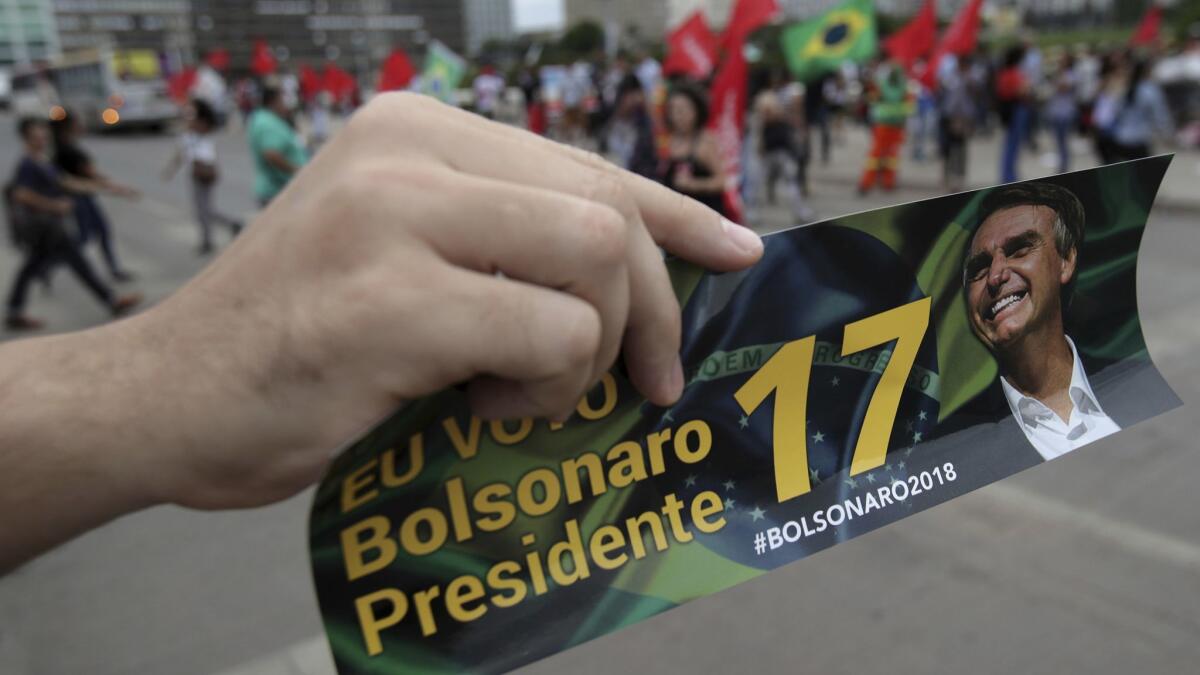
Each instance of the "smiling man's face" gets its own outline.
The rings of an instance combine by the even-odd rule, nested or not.
[[[974,331],[991,351],[998,352],[1022,338],[1056,321],[1061,328],[1061,288],[1073,277],[1077,253],[1073,249],[1066,260],[1057,251],[1054,234],[1055,212],[1047,206],[1016,206],[995,212],[980,227],[973,238],[964,269],[969,318]]]

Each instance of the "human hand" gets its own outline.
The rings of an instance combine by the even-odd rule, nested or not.
[[[680,312],[657,246],[714,270],[737,270],[753,264],[763,252],[759,237],[689,199],[582,152],[411,94],[387,94],[362,109],[238,240],[199,277],[156,309],[112,327],[121,348],[136,352],[137,399],[123,406],[136,412],[140,461],[158,500],[205,508],[247,507],[287,497],[319,478],[333,450],[407,401],[465,382],[472,409],[485,418],[540,416],[563,419],[622,351],[632,384],[655,404],[670,405],[682,394]]]
[[[53,199],[53,214],[60,216],[69,216],[74,213],[75,203],[73,199],[65,197],[61,198]]]

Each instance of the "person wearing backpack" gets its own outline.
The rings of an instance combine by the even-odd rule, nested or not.
[[[24,145],[24,153],[5,192],[11,230],[25,250],[25,258],[15,275],[8,299],[5,324],[8,330],[34,330],[42,327],[44,322],[26,315],[24,311],[30,284],[51,265],[61,261],[67,265],[87,288],[116,316],[124,314],[141,302],[141,295],[135,294],[118,296],[100,279],[67,230],[66,221],[75,211],[74,193],[86,192],[91,187],[85,182],[60,174],[47,157],[50,141],[49,127],[43,120],[27,118],[18,122],[18,134]]]

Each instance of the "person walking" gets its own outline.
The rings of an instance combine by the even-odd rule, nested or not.
[[[998,74],[996,80],[996,97],[1000,118],[1006,129],[1001,159],[1000,176],[1002,183],[1009,183],[1018,181],[1018,168],[1021,146],[1027,134],[1030,120],[1030,110],[1028,101],[1030,93],[1029,85],[1022,68],[1025,57],[1024,48],[1016,45],[1006,53],[1002,70]]]
[[[905,131],[912,104],[908,91],[908,80],[899,64],[885,63],[877,70],[873,89],[870,93],[870,116],[873,127],[873,143],[858,188],[859,195],[866,195],[879,182],[885,190],[892,191],[896,186],[900,151],[905,139]]]
[[[213,205],[216,186],[220,177],[215,144],[211,136],[218,123],[217,113],[207,102],[197,99],[190,104],[185,112],[188,128],[181,137],[177,149],[163,175],[165,181],[171,179],[183,165],[188,167],[192,194],[193,213],[200,230],[199,255],[207,255],[213,251],[212,228],[214,223],[221,224],[230,229],[231,237],[239,234],[243,226],[239,219],[224,214]]]
[[[1054,89],[1045,110],[1047,120],[1052,128],[1056,144],[1059,174],[1069,172],[1071,167],[1070,146],[1071,134],[1078,120],[1078,90],[1074,55],[1069,53],[1063,56],[1058,70],[1055,74],[1053,83]]]
[[[973,66],[971,57],[964,55],[959,57],[956,68],[941,80],[939,101],[943,159],[944,163],[943,178],[944,186],[948,193],[960,192],[966,188],[968,160],[968,142],[977,118],[976,104],[978,91],[973,82],[972,72]]]
[[[140,196],[136,189],[112,179],[96,167],[90,155],[79,143],[82,127],[74,113],[66,112],[63,116],[52,121],[51,126],[55,149],[54,162],[60,173],[86,182],[90,189],[74,193],[75,217],[78,230],[78,243],[82,250],[93,238],[98,242],[105,262],[111,277],[117,282],[127,282],[133,280],[133,275],[122,267],[118,261],[113,240],[111,224],[96,197],[96,192],[104,192],[129,199],[135,199]]]
[[[27,118],[18,122],[18,134],[24,146],[24,153],[4,191],[4,200],[14,237],[25,251],[25,257],[13,280],[6,307],[5,325],[7,329],[19,331],[35,330],[44,326],[44,322],[24,314],[30,284],[53,264],[62,261],[114,316],[124,314],[141,302],[141,296],[137,294],[117,296],[98,276],[67,229],[66,221],[78,212],[77,203],[71,193],[84,193],[91,185],[69,174],[63,174],[49,161],[50,131],[42,120]]]
[[[292,177],[309,159],[303,142],[290,121],[290,110],[281,91],[273,88],[263,90],[262,105],[251,116],[248,123],[247,136],[254,163],[256,176],[254,190],[260,205],[264,206],[283,190]]]
[[[703,94],[689,86],[683,85],[673,88],[667,97],[665,123],[669,136],[667,158],[660,163],[657,173],[657,180],[670,189],[690,197],[727,217],[728,211],[723,200],[727,178],[720,159],[715,138],[705,127],[708,117],[708,105]]]
[[[658,162],[652,121],[647,110],[645,94],[640,82],[633,74],[627,74],[617,86],[613,111],[599,132],[600,152],[616,165],[634,173],[648,177],[653,176]]]
[[[1146,158],[1152,155],[1152,146],[1156,136],[1170,139],[1174,134],[1174,122],[1162,89],[1149,76],[1150,71],[1149,62],[1142,60],[1134,63],[1130,71],[1128,86],[1122,99],[1118,102],[1119,108],[1112,127],[1113,161],[1125,161]]]
[[[807,204],[801,189],[800,177],[802,157],[797,141],[802,131],[797,128],[777,90],[767,89],[756,98],[754,108],[759,127],[758,144],[763,170],[767,203],[775,203],[775,187],[782,177],[792,217],[798,225],[815,220],[816,213]]]

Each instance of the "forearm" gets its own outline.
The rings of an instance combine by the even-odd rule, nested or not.
[[[149,506],[156,501],[147,486],[151,485],[134,423],[139,412],[130,394],[134,373],[126,362],[135,359],[134,351],[121,343],[121,333],[114,326],[85,332],[14,342],[0,348],[0,459],[0,574],[6,573],[40,553],[123,514]]]
[[[76,194],[92,194],[101,191],[102,185],[93,179],[83,178],[75,176],[61,175],[59,181],[63,189]]]
[[[719,174],[710,177],[699,179],[694,179],[693,184],[693,190],[698,193],[713,193],[724,192],[726,181],[725,175]]]
[[[44,196],[26,188],[18,188],[14,197],[17,202],[28,208],[38,211],[56,213],[59,207],[58,203],[53,199]]]

